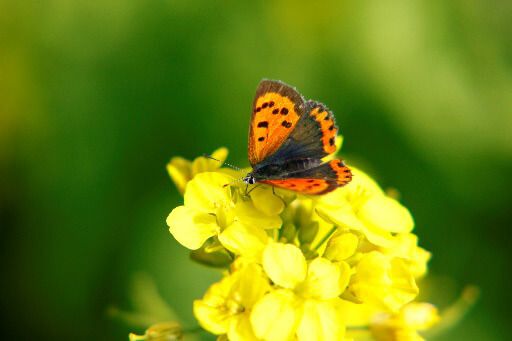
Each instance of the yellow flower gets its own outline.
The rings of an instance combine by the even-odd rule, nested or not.
[[[272,243],[267,245],[263,253],[263,269],[274,284],[274,290],[264,296],[254,307],[251,316],[251,323],[256,336],[265,340],[288,340],[296,336],[298,340],[310,340],[314,339],[329,340],[342,340],[346,328],[336,307],[340,300],[338,296],[346,289],[350,276],[350,267],[344,262],[334,263],[324,258],[316,258],[308,263],[300,249],[292,244]]]
[[[415,278],[419,278],[423,276],[427,273],[427,264],[431,256],[430,252],[418,246],[418,237],[411,233],[405,233],[395,235],[396,244],[394,248],[379,248],[384,254],[402,258],[408,265],[409,270]]]
[[[242,340],[257,340],[253,332],[250,321],[250,315],[254,305],[270,288],[268,280],[260,266],[253,263],[241,267],[231,274],[225,277],[219,282],[212,285],[201,300],[194,301],[194,313],[203,328],[217,335],[227,334],[229,340],[233,341]]]
[[[436,308],[432,305],[428,303],[410,303],[402,308],[397,314],[390,314],[382,313],[375,316],[371,322],[370,329],[376,340],[381,341],[419,341],[424,340],[417,331],[425,331],[430,328],[439,321],[439,316]]]
[[[232,252],[242,254],[245,249],[252,252],[251,256],[257,256],[258,244],[260,253],[266,243],[267,236],[264,229],[280,228],[281,220],[278,214],[268,215],[257,209],[251,201],[244,201],[242,197],[224,185],[233,180],[230,176],[216,172],[205,172],[197,175],[187,184],[184,197],[184,205],[174,209],[166,219],[171,233],[177,241],[186,247],[194,250],[200,248],[208,238],[218,235],[222,244]]]
[[[396,200],[386,195],[370,177],[352,166],[353,180],[347,185],[320,198],[318,205],[316,209],[320,216],[330,222],[340,227],[358,231],[364,234],[368,241],[377,246],[388,248],[393,248],[400,242],[393,236],[398,233],[408,233],[414,228],[414,223],[409,211]]]
[[[414,277],[409,270],[406,263],[400,258],[387,256],[377,251],[372,251],[363,255],[355,267],[355,273],[352,277],[349,287],[349,291],[359,300],[364,303],[376,306],[387,311],[397,311],[405,304],[413,300],[417,295],[419,290],[415,282]]]
[[[378,340],[419,340],[418,332],[431,326],[438,317],[434,307],[425,303],[411,303],[420,293],[415,280],[426,274],[430,253],[418,246],[418,237],[412,233],[414,222],[409,211],[394,198],[387,195],[371,177],[359,170],[351,167],[354,177],[350,184],[323,196],[305,196],[288,191],[276,190],[277,196],[269,185],[252,186],[249,196],[245,195],[245,186],[223,186],[232,183],[235,175],[224,169],[217,169],[220,164],[200,157],[191,164],[179,159],[172,159],[169,172],[179,188],[183,188],[185,204],[174,209],[167,218],[170,231],[176,240],[188,248],[207,254],[213,250],[226,254],[226,264],[231,262],[230,274],[211,286],[203,298],[194,302],[194,314],[205,329],[228,340],[328,340],[359,339],[371,335]],[[221,149],[225,153],[214,157],[223,160],[228,152]]]
[[[194,160],[192,162],[181,157],[173,157],[167,165],[167,171],[178,189],[180,193],[184,193],[186,185],[194,176],[200,173],[217,170],[227,158],[228,152],[227,148],[219,148],[212,153],[212,157],[220,161],[213,160],[203,157],[198,157]]]

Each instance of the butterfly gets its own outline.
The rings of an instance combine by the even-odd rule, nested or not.
[[[280,81],[270,80],[262,80],[258,86],[253,104],[249,131],[248,156],[252,169],[242,180],[247,184],[263,183],[309,195],[315,195],[327,193],[350,182],[353,174],[340,158],[323,163],[322,159],[336,151],[335,142],[338,130],[333,114],[321,103],[310,100],[306,101],[294,88]]]

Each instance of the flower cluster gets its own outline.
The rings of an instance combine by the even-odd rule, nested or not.
[[[412,233],[414,223],[409,211],[394,198],[388,195],[364,172],[352,167],[353,179],[348,185],[323,196],[305,196],[260,185],[246,193],[246,188],[233,182],[237,177],[231,170],[220,168],[218,163],[201,157],[192,162],[174,158],[168,165],[169,173],[184,196],[184,204],[172,210],[166,221],[171,233],[178,242],[192,251],[192,258],[205,264],[226,268],[222,280],[212,285],[202,298],[194,302],[194,313],[203,329],[231,340],[340,340],[372,337],[377,340],[422,340],[419,332],[433,326],[439,318],[433,305],[414,301],[419,292],[416,280],[426,274],[430,253],[418,246],[418,237]],[[215,152],[216,157],[224,160],[227,154],[225,148]]]

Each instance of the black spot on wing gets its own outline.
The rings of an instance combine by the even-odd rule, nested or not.
[[[255,105],[257,98],[258,98],[267,93],[275,92],[281,95],[281,96],[289,98],[294,104],[294,109],[299,117],[304,113],[305,102],[302,96],[298,93],[296,89],[280,81],[264,79],[260,83],[257,89],[255,98],[254,103]],[[267,106],[272,107],[269,102]]]
[[[281,125],[286,128],[290,128],[292,125],[292,123],[285,120],[283,120]]]

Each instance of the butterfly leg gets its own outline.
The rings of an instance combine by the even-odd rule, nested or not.
[[[255,186],[248,191],[247,192],[248,186],[249,185],[246,185],[245,196],[247,196],[255,189],[260,186],[262,185],[260,184],[256,184]]]
[[[284,199],[275,192],[275,186],[271,186],[272,188],[272,193],[282,201],[285,206],[286,206],[286,203]]]

